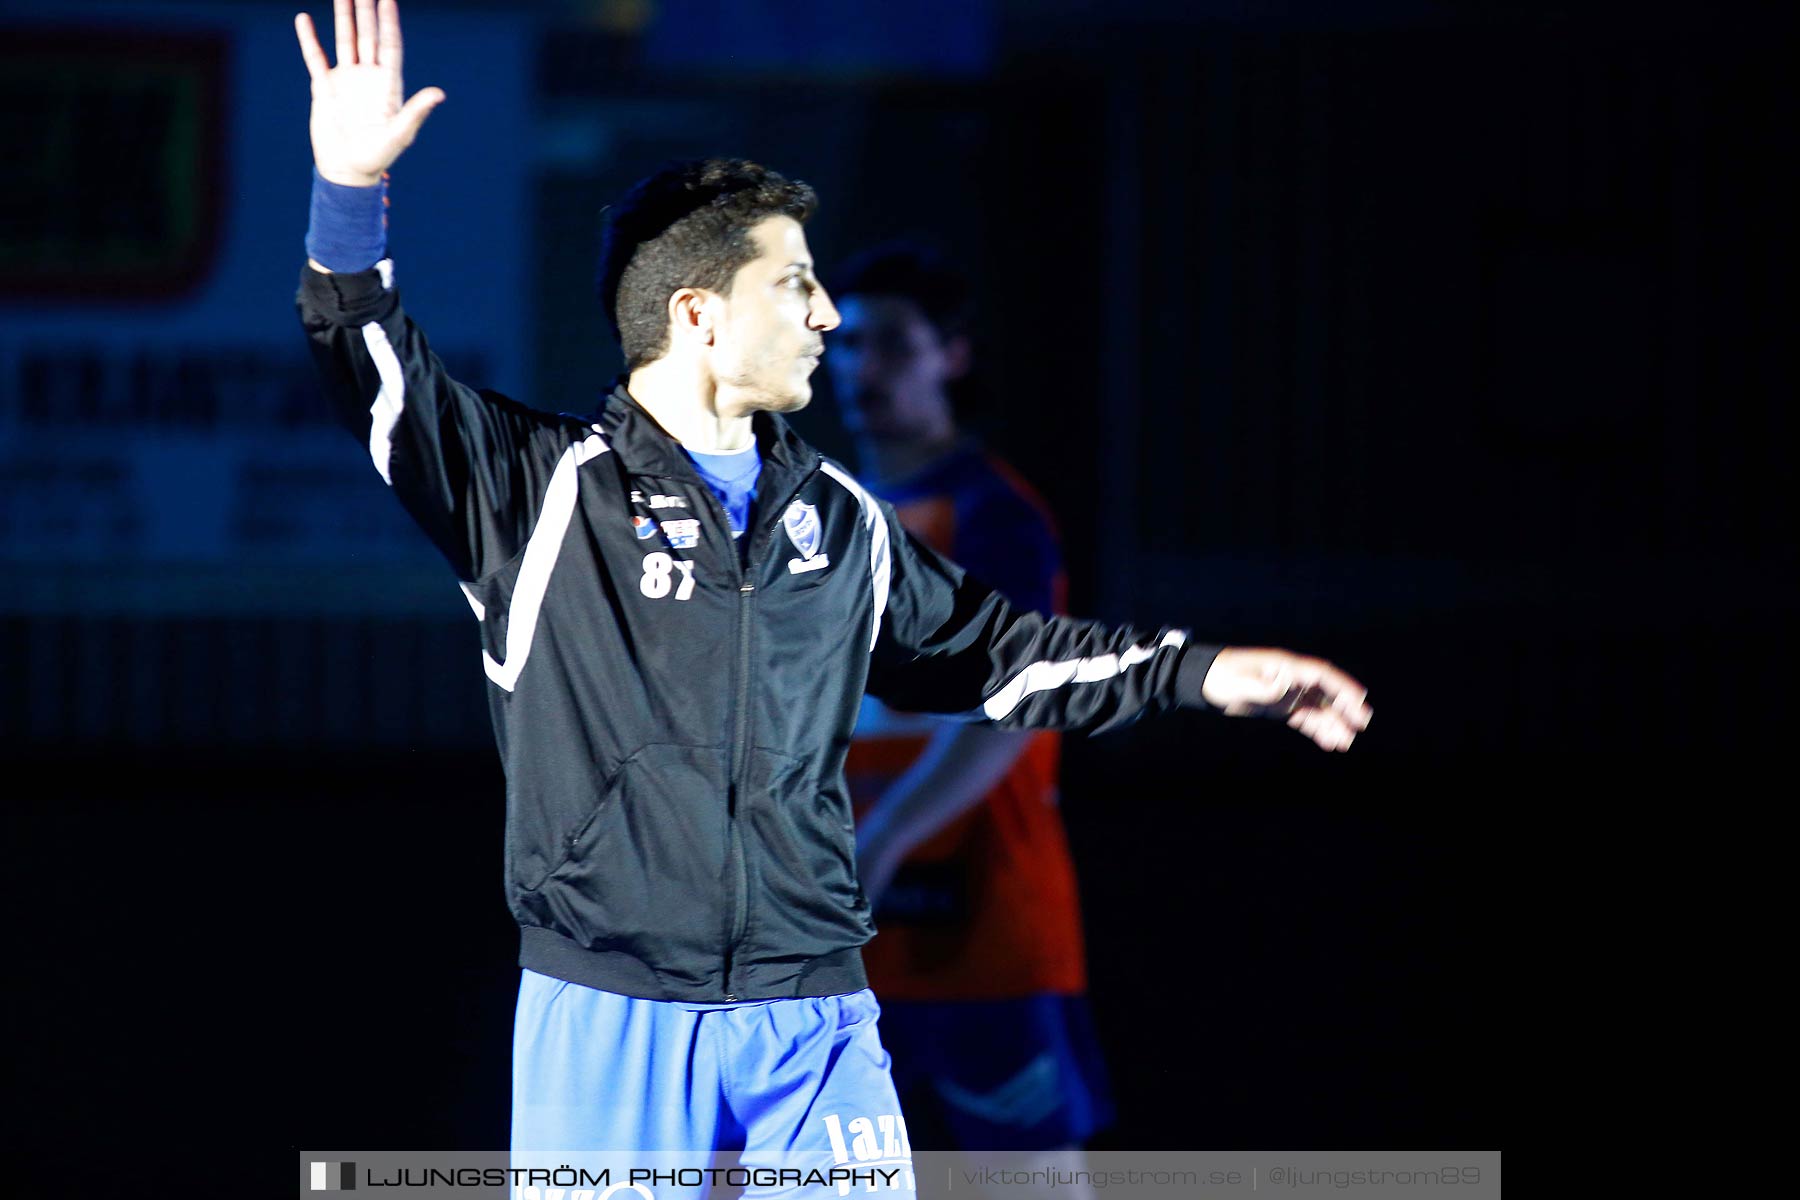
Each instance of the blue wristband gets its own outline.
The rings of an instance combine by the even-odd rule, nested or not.
[[[386,176],[377,186],[355,187],[336,184],[322,178],[314,167],[309,225],[305,245],[309,258],[334,272],[355,272],[368,269],[386,256]]]

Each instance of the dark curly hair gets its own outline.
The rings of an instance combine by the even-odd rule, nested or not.
[[[672,162],[633,186],[619,203],[608,209],[597,282],[598,293],[630,370],[657,359],[667,352],[669,341],[668,297],[689,286],[728,294],[735,273],[757,256],[748,230],[771,216],[787,216],[804,223],[818,205],[811,186],[744,159],[711,158]]]

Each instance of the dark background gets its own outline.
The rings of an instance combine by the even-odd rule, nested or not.
[[[790,66],[734,72],[646,62],[651,35],[590,20],[602,6],[544,3],[534,91],[543,118],[637,105],[606,171],[558,162],[533,175],[533,377],[508,388],[548,409],[582,409],[617,366],[587,291],[596,212],[640,171],[675,153],[745,153],[819,185],[825,205],[809,234],[823,270],[876,237],[925,232],[971,267],[983,297],[978,423],[1048,498],[1063,527],[1077,613],[1190,625],[1219,641],[1286,645],[1328,656],[1367,682],[1378,718],[1349,756],[1323,756],[1286,730],[1189,714],[1067,747],[1063,800],[1084,885],[1094,1005],[1121,1112],[1100,1148],[1477,1148],[1513,1140],[1523,1060],[1612,911],[1570,903],[1595,863],[1633,857],[1651,799],[1721,797],[1779,744],[1795,590],[1788,513],[1792,328],[1790,54],[1762,6],[1063,3],[995,2],[975,62],[835,66],[823,34]],[[230,1149],[286,1180],[291,1148],[497,1148],[505,1145],[515,934],[500,891],[503,781],[485,724],[473,624],[398,615],[37,614],[0,615],[15,945],[14,1069],[30,1108],[14,1136],[41,1160],[176,1144]],[[822,448],[849,456],[827,390],[801,422]],[[747,2],[712,7],[754,27],[782,10]]]

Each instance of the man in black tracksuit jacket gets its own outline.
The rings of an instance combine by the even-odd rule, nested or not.
[[[506,884],[525,967],[515,1034],[514,1149],[738,1147],[755,1154],[804,1151],[839,1164],[909,1161],[858,949],[875,933],[855,871],[853,818],[842,769],[861,697],[1008,726],[1102,731],[1177,705],[1279,714],[1326,749],[1344,749],[1368,720],[1360,685],[1328,664],[1279,651],[1201,646],[1180,629],[1135,630],[1022,611],[910,537],[887,506],[797,437],[779,414],[803,406],[836,311],[814,272],[801,227],[815,202],[810,188],[736,159],[674,165],[645,181],[613,211],[601,293],[630,372],[591,416],[552,415],[450,379],[401,305],[386,252],[382,178],[442,94],[428,88],[400,106],[398,14],[385,0],[377,36],[374,5],[338,3],[338,66],[330,67],[304,14],[298,32],[313,85],[314,209],[298,306],[330,399],[397,497],[451,563],[478,624],[494,727],[508,782]]]
[[[522,966],[589,986],[647,998],[711,1001],[836,994],[864,986],[858,947],[875,932],[854,874],[853,820],[841,768],[864,691],[902,710],[959,713],[1005,726],[1101,731],[1175,705],[1205,706],[1200,687],[1217,651],[1176,630],[1143,631],[1021,611],[907,534],[890,507],[801,440],[778,414],[758,413],[754,430],[764,464],[742,564],[717,501],[671,437],[619,385],[594,419],[544,413],[451,380],[378,271],[328,275],[306,270],[299,305],[332,399],[345,421],[369,440],[378,470],[453,566],[480,624],[490,704],[508,782],[507,895],[523,931]],[[695,544],[676,549],[664,534],[672,519],[698,520]],[[805,513],[799,545],[782,517]]]

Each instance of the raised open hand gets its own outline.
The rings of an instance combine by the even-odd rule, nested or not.
[[[1280,718],[1326,750],[1348,750],[1356,734],[1366,728],[1373,714],[1366,702],[1366,690],[1358,681],[1328,662],[1278,649],[1228,647],[1220,651],[1202,685],[1203,698],[1231,716],[1259,715]]]
[[[295,24],[303,58],[311,78],[310,132],[317,170],[327,181],[350,186],[369,186],[379,182],[383,173],[411,143],[429,112],[446,98],[443,90],[430,86],[403,103],[402,40],[396,0],[380,0],[378,20],[376,0],[355,0],[353,12],[352,0],[334,0],[337,67],[329,64],[308,13],[296,14]]]

